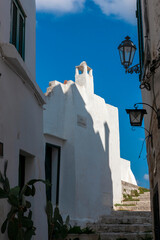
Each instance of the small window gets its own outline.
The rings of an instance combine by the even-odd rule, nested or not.
[[[20,6],[18,2],[18,0],[13,0],[12,3],[12,8],[11,25],[11,37],[10,42],[14,45],[21,56],[24,60],[24,56],[25,40],[25,16],[24,12]]]

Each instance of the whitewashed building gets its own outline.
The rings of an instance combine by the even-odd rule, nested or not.
[[[8,160],[8,166],[7,175],[10,181],[12,187],[19,185],[21,186],[30,179],[37,178],[45,179],[45,177],[51,181],[52,185],[47,191],[47,198],[52,200],[54,205],[58,204],[63,215],[70,215],[71,220],[82,224],[88,221],[95,221],[102,215],[109,214],[115,203],[121,202],[121,180],[136,184],[136,181],[130,168],[130,162],[120,158],[118,109],[105,103],[104,99],[94,94],[92,69],[84,62],[76,68],[75,82],[66,80],[63,84],[57,81],[51,82],[45,98],[35,80],[35,28],[36,24],[35,15],[35,0],[0,0],[0,169],[2,172],[5,160]],[[48,240],[48,229],[45,211],[46,199],[45,185],[36,183],[36,194],[32,201],[32,207],[34,224],[36,228],[36,236],[32,239],[39,240]],[[0,200],[0,227],[5,220],[8,210],[8,206],[5,200]],[[2,235],[0,231],[0,239],[4,240],[8,239],[6,234]],[[43,122],[43,107],[46,101],[44,116]]]
[[[44,114],[44,133],[46,145],[46,177],[51,181],[53,185],[48,191],[48,199],[51,199],[54,205],[58,204],[63,215],[69,215],[72,221],[82,224],[88,221],[96,221],[101,215],[110,214],[115,203],[120,203],[122,195],[121,190],[121,180],[136,184],[136,181],[130,167],[130,162],[120,158],[120,149],[119,128],[118,109],[105,103],[104,99],[94,94],[94,87],[92,69],[87,66],[86,62],[82,62],[76,69],[75,82],[70,80],[63,83],[56,81],[51,82],[46,94],[46,102]]]
[[[35,80],[35,26],[36,22],[35,17],[35,0],[0,0],[0,169],[3,171],[4,161],[8,159],[8,166],[7,175],[13,188],[19,184],[21,187],[24,183],[33,178],[40,178],[45,179],[44,163],[44,159],[43,122],[43,111],[44,97]],[[46,202],[45,195],[45,187],[42,183],[36,185],[37,192],[32,202],[32,206],[34,223],[37,229],[35,239],[40,240],[46,240],[48,234],[47,221],[45,211],[45,206]],[[0,226],[1,226],[9,210],[5,200],[0,200]],[[0,233],[0,240],[8,239],[8,237]]]

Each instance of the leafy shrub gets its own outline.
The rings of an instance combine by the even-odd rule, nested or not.
[[[53,215],[53,207],[51,202],[49,200],[47,203],[46,210],[48,222],[48,232],[49,240],[56,239],[64,239],[66,238],[68,234],[90,234],[95,232],[90,228],[88,227],[81,229],[81,227],[79,226],[74,226],[72,227],[69,223],[70,220],[68,215],[65,221],[63,221],[63,219],[59,211],[59,209],[60,208],[56,207]]]
[[[57,239],[65,239],[66,235],[67,237],[69,226],[69,215],[64,222],[57,206],[54,210],[54,215],[53,212],[53,207],[51,202],[49,200],[47,203],[46,210],[48,222],[48,232],[49,240],[52,240],[52,238]]]
[[[40,182],[47,183],[43,180],[39,179],[35,179],[31,180],[24,185],[22,189],[21,190],[19,186],[13,187],[15,188],[10,188],[10,184],[8,179],[6,175],[7,169],[7,162],[5,162],[4,169],[4,173],[3,175],[0,171],[0,199],[7,199],[7,200],[11,207],[6,219],[2,225],[1,228],[1,232],[4,234],[7,228],[8,238],[11,240],[31,240],[32,236],[35,235],[35,231],[36,229],[32,220],[32,219],[31,203],[25,199],[27,198],[25,197],[32,197],[35,195],[36,191],[34,184],[37,182]]]
[[[80,226],[73,226],[72,228],[71,226],[68,232],[68,234],[93,234],[94,232],[91,228],[87,227],[82,229],[81,228]]]

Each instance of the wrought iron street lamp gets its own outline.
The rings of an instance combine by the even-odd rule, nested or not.
[[[147,103],[136,103],[135,105],[134,103],[134,108],[136,109],[126,109],[126,111],[129,115],[130,121],[131,126],[141,126],[142,124],[142,122],[144,114],[148,114],[147,113],[145,109],[137,109],[137,106],[141,104],[144,105],[148,106],[156,113],[158,124],[158,129],[160,129],[160,109],[156,109]]]
[[[127,114],[129,114],[130,122],[131,126],[141,126],[142,124],[142,122],[144,114],[148,114],[147,113],[145,109],[140,109],[134,108],[136,109],[126,109]]]
[[[119,52],[120,56],[121,63],[124,67],[126,69],[126,73],[130,73],[132,74],[133,72],[138,73],[140,73],[140,65],[138,64],[130,68],[128,67],[131,65],[132,65],[133,60],[135,53],[136,49],[137,49],[133,42],[131,41],[129,36],[127,36],[123,42],[122,40],[122,42],[118,47]]]

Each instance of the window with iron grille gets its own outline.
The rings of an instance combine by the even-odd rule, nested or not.
[[[12,8],[11,25],[11,35],[10,42],[14,45],[21,56],[24,60],[24,56],[25,40],[25,16],[24,12],[19,3],[18,0],[12,0]]]

